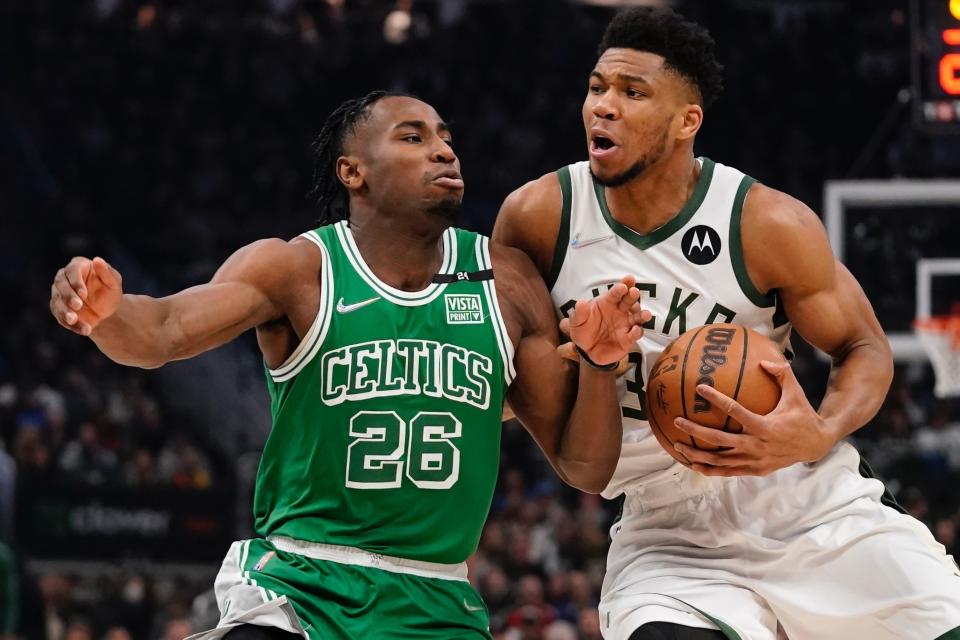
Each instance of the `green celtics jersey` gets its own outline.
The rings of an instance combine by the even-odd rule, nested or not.
[[[356,547],[386,555],[439,563],[461,563],[475,550],[491,501],[498,470],[501,416],[505,391],[513,377],[513,350],[497,303],[494,280],[479,273],[492,268],[487,237],[451,228],[443,236],[443,261],[439,276],[424,291],[404,292],[381,282],[363,260],[347,224],[343,222],[302,234],[317,245],[322,253],[321,301],[315,321],[288,361],[267,375],[272,404],[273,427],[259,464],[254,505],[256,530],[261,536],[280,535],[307,541]]]

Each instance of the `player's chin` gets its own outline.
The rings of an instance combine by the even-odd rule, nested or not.
[[[618,176],[623,172],[621,167],[608,160],[594,158],[590,158],[589,162],[591,173],[596,180],[603,185],[607,185],[616,181]]]
[[[428,212],[454,222],[459,220],[463,217],[462,191],[459,193],[448,193],[440,197],[431,199],[427,207]]]

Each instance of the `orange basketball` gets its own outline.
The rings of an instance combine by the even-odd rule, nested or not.
[[[713,446],[700,443],[674,427],[674,419],[681,416],[707,427],[738,433],[742,431],[742,426],[696,393],[698,384],[706,384],[734,399],[754,413],[766,414],[775,408],[780,398],[780,389],[776,380],[759,365],[762,360],[784,361],[783,354],[774,342],[754,331],[735,324],[712,324],[689,330],[680,336],[663,351],[651,370],[646,389],[647,414],[651,428],[663,448],[681,463],[689,465],[690,461],[673,447],[678,442],[707,450],[715,450]]]

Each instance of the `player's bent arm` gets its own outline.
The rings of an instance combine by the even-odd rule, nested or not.
[[[307,248],[302,240],[287,242],[275,238],[255,242],[235,252],[218,270],[209,283],[193,287],[163,298],[125,294],[114,312],[100,321],[89,334],[103,353],[118,363],[146,368],[155,368],[171,361],[188,358],[226,343],[249,329],[282,316],[291,294],[291,282],[316,282],[315,278],[303,278],[298,269],[310,274],[310,261],[319,262],[319,254]]]
[[[491,245],[499,299],[508,309],[508,332],[519,336],[514,359],[516,376],[508,391],[508,401],[516,416],[539,445],[560,477],[570,485],[587,492],[598,493],[604,489],[612,476],[619,456],[622,430],[616,388],[616,373],[597,370],[585,365],[578,368],[557,353],[559,334],[550,299],[542,280],[527,257],[516,250]]]
[[[818,411],[823,429],[831,445],[863,426],[877,413],[892,380],[893,368],[890,346],[870,303],[859,284],[845,267],[833,255],[822,223],[810,209],[796,199],[761,185],[753,185],[745,202],[742,226],[745,259],[751,278],[761,291],[777,289],[787,315],[800,335],[811,344],[829,354],[834,362],[827,391]]]

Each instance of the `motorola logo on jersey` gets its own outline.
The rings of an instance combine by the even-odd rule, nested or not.
[[[684,235],[681,241],[681,246],[684,256],[691,262],[698,265],[705,265],[714,261],[720,253],[721,243],[719,234],[713,228],[703,225],[698,225],[688,230]]]

